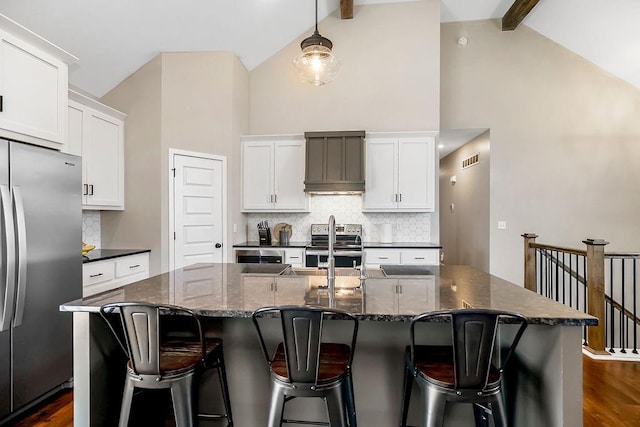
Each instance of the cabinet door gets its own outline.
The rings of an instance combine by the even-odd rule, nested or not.
[[[307,203],[308,197],[304,190],[305,166],[305,140],[298,141],[276,142],[274,154],[274,209],[279,210],[303,210],[308,208]]]
[[[425,312],[439,309],[439,296],[436,294],[435,279],[431,277],[423,279],[403,279],[398,281],[398,313],[405,314],[416,315]]]
[[[7,135],[14,138],[36,143],[28,138],[19,138],[22,135],[52,142],[40,144],[59,149],[66,138],[67,114],[67,64],[4,32],[0,32],[0,95],[2,95],[2,108],[0,114],[0,128],[21,135]]]
[[[279,306],[282,305],[305,305],[305,297],[308,287],[306,278],[286,277],[276,277],[275,296],[275,305]]]
[[[363,197],[363,210],[390,209],[395,209],[397,206],[397,197],[396,178],[397,174],[396,147],[396,140],[390,139],[382,140],[367,140],[366,151],[366,185]]]
[[[398,186],[399,200],[398,207],[402,210],[409,210],[434,211],[434,193],[435,189],[434,184],[435,180],[434,173],[434,145],[433,138],[421,138],[419,139],[400,139],[398,143]]]
[[[397,313],[397,296],[396,292],[398,281],[396,280],[384,279],[367,279],[364,291],[365,298],[364,302],[365,306],[365,313],[370,314],[393,314]]]
[[[260,307],[273,305],[274,299],[274,279],[271,277],[245,276],[241,278],[243,308],[246,310],[255,310]]]
[[[98,209],[124,209],[124,169],[123,122],[91,109],[87,109],[85,125],[87,129],[83,143],[83,160],[86,171],[86,183],[88,187],[87,204]]]
[[[243,210],[271,210],[273,206],[273,177],[274,173],[273,168],[274,162],[273,158],[274,152],[274,146],[273,142],[244,142],[242,146],[243,154],[242,158],[243,166],[242,170],[243,176],[242,188],[243,192]]]

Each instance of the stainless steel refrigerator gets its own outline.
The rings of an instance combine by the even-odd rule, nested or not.
[[[0,139],[0,424],[6,423],[30,406],[59,389],[72,378],[72,315],[60,312],[58,305],[82,297],[82,269],[81,246],[82,235],[81,178],[81,158],[52,150]]]

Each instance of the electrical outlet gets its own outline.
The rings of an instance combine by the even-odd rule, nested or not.
[[[506,230],[507,228],[507,222],[505,221],[498,221],[498,229],[502,230]]]

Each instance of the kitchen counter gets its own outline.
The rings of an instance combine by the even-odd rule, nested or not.
[[[517,391],[514,395],[514,425],[578,427],[582,425],[582,325],[596,325],[597,319],[545,298],[514,284],[467,266],[430,267],[431,275],[386,277],[377,270],[370,269],[362,282],[354,269],[336,269],[336,298],[330,298],[326,290],[326,277],[308,269],[291,269],[286,265],[234,264],[198,264],[143,280],[117,289],[61,305],[61,311],[74,312],[74,420],[80,425],[110,425],[117,422],[120,400],[118,393],[125,369],[120,349],[97,312],[102,304],[119,301],[144,301],[188,307],[203,316],[208,330],[224,340],[225,356],[235,424],[245,427],[265,426],[269,403],[269,377],[250,317],[253,310],[264,305],[300,304],[341,308],[352,313],[361,320],[353,365],[356,406],[360,425],[386,427],[398,423],[404,351],[409,341],[408,322],[415,314],[443,309],[464,308],[487,308],[520,312],[531,321],[516,351],[509,377]],[[287,406],[287,418],[323,417],[326,412],[321,403],[316,406],[311,402],[303,406],[293,403]],[[454,405],[449,414],[450,425],[468,425],[473,422],[472,410],[465,405]],[[428,337],[439,342],[450,340],[449,325],[434,323],[427,326]],[[342,322],[326,321],[326,336],[340,334]],[[410,407],[409,424],[418,425],[420,404]],[[269,323],[267,337],[278,333],[278,322]],[[212,393],[208,383],[199,391],[206,396]],[[509,335],[516,325],[504,325],[504,334]]]
[[[149,249],[94,249],[85,256],[83,256],[83,263],[88,263],[110,259],[120,257],[132,255],[149,252],[152,251]]]
[[[352,313],[361,320],[388,321],[410,321],[413,316],[427,311],[444,310],[468,307],[519,312],[527,317],[532,324],[596,325],[596,318],[560,304],[489,274],[477,271],[467,266],[432,267],[433,276],[389,276],[377,275],[361,282],[353,269],[337,269],[336,286],[340,292],[336,295],[335,304],[338,309],[344,301],[349,300]],[[287,265],[251,264],[197,264],[149,278],[112,291],[64,304],[61,309],[65,311],[82,311],[97,312],[101,304],[119,301],[146,301],[156,303],[178,305],[191,309],[203,316],[223,318],[230,317],[250,317],[253,310],[265,304],[256,305],[247,291],[247,278],[251,278],[251,286],[259,286],[260,282],[277,284],[275,296],[280,305],[328,305],[328,299],[321,301],[307,299],[308,293],[327,283],[324,275],[299,275]],[[379,289],[407,283],[415,286],[416,282],[426,290],[419,298],[413,298],[400,307],[373,302],[386,294]],[[207,283],[206,287],[190,287],[194,282]],[[354,299],[360,299],[360,305],[351,304]],[[299,270],[303,274],[308,274],[309,270]]]
[[[364,242],[363,245],[364,249],[371,248],[380,248],[403,249],[441,249],[443,246],[429,242],[394,242],[390,243],[372,242]]]
[[[269,245],[262,245],[257,241],[249,241],[247,242],[238,243],[233,245],[234,248],[275,248],[273,249],[282,248],[304,248],[311,242],[307,241],[295,242],[290,242],[286,245],[282,245],[278,242],[274,242]]]

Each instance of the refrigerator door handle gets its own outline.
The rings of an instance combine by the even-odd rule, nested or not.
[[[14,328],[22,324],[26,294],[26,274],[27,252],[26,233],[25,214],[20,187],[12,186],[15,211],[15,218],[17,234],[17,260],[18,262],[16,303],[14,319]]]
[[[15,293],[15,238],[13,212],[9,187],[5,185],[0,185],[0,198],[2,205],[3,227],[6,240],[3,244],[4,248],[4,259],[6,267],[6,276],[0,283],[4,285],[4,290],[0,289],[0,298],[4,298],[0,302],[0,331],[9,330],[14,313]]]

